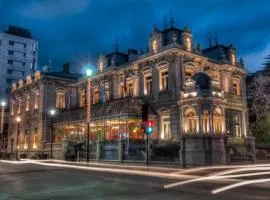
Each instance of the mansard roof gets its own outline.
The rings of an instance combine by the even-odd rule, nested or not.
[[[208,89],[210,88],[211,80],[210,75],[209,77],[206,73],[200,72],[197,73],[191,78],[195,81],[197,86],[201,89]]]
[[[228,59],[228,51],[230,48],[230,46],[220,45],[222,44],[218,44],[213,46],[202,50],[203,55],[212,59],[214,59],[219,61],[221,60]]]

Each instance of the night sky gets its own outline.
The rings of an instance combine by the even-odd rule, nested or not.
[[[16,25],[29,29],[40,44],[39,59],[39,66],[43,66],[49,63],[51,57],[54,70],[60,69],[64,62],[71,62],[73,71],[75,70],[79,71],[82,65],[88,61],[95,63],[96,56],[103,52],[108,53],[114,50],[116,38],[118,38],[120,51],[125,51],[129,48],[142,49],[146,49],[148,38],[155,23],[159,29],[164,28],[164,16],[167,15],[167,24],[169,27],[169,19],[172,12],[173,14],[176,27],[183,28],[188,25],[191,29],[196,43],[199,42],[204,48],[208,46],[208,34],[217,32],[219,42],[227,45],[231,43],[237,48],[238,58],[243,57],[248,71],[254,71],[260,69],[266,55],[270,54],[270,0],[184,0],[186,1],[179,0],[0,0],[0,25],[2,29],[10,25]]]

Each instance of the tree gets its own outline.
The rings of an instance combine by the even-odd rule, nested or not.
[[[252,125],[251,127],[253,134],[256,138],[256,143],[263,144],[270,144],[270,124],[269,120],[264,120],[259,122],[258,122]]]
[[[264,70],[269,71],[270,71],[270,56],[269,54],[266,58],[265,56],[265,60],[267,60],[263,63],[264,69]]]

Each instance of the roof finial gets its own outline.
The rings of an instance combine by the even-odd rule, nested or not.
[[[166,20],[167,22],[166,18],[166,14],[164,17],[164,26],[165,32],[167,29],[167,27]]]
[[[115,51],[116,52],[120,51],[119,50],[118,38],[116,38]]]
[[[174,24],[174,19],[172,11],[171,13],[171,16],[170,23],[172,29]]]
[[[212,37],[210,31],[208,36],[209,44],[210,49],[212,46]]]
[[[218,39],[217,32],[215,32],[215,44],[217,47],[218,43]]]

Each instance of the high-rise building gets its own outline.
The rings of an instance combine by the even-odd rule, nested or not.
[[[7,98],[11,89],[11,83],[24,78],[26,75],[31,74],[35,71],[37,63],[38,55],[38,41],[32,38],[32,34],[29,30],[18,27],[13,26],[9,26],[5,31],[0,32],[0,98]]]

